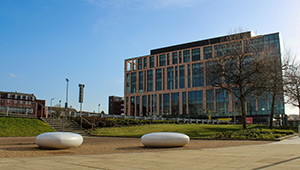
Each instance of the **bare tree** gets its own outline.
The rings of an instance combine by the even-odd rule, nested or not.
[[[299,116],[300,114],[300,65],[293,60],[293,61],[288,64],[287,68],[284,73],[284,91],[286,96],[288,97],[287,102],[288,103],[292,104],[294,106],[299,108]]]
[[[225,43],[215,47],[215,55],[217,58],[207,69],[207,73],[208,79],[212,85],[217,88],[220,88],[232,93],[239,101],[241,111],[242,115],[242,121],[243,129],[246,129],[246,120],[245,101],[247,97],[254,93],[258,90],[262,88],[263,84],[262,75],[263,77],[262,66],[264,46],[260,44],[261,39],[257,39],[243,40],[243,34],[233,34],[235,35],[230,35],[224,38]]]
[[[273,46],[266,46],[264,51],[263,54],[263,62],[261,62],[262,66],[261,65],[263,76],[262,89],[260,89],[264,92],[267,92],[268,95],[271,95],[271,107],[269,119],[269,127],[273,129],[273,121],[275,109],[276,99],[282,100],[283,94],[283,80],[282,73],[286,68],[287,64],[282,62],[280,53],[279,51],[280,49]]]

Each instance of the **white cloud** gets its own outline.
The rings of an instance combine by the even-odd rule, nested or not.
[[[16,75],[12,73],[9,73],[10,77],[16,77]]]

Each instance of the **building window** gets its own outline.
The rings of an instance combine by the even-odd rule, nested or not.
[[[192,49],[192,61],[199,61],[200,59],[200,48],[196,48],[198,49]]]
[[[179,67],[179,82],[180,88],[185,88],[185,67],[186,66],[182,65],[180,66]]]
[[[148,93],[149,91],[153,91],[153,71],[152,70],[148,70],[147,73],[147,89]]]
[[[136,116],[140,116],[140,97],[138,96],[136,96]]]
[[[182,63],[182,53],[183,52],[179,51],[179,63]]]
[[[195,118],[200,118],[198,117],[203,116],[203,92],[202,90],[200,91],[192,91],[188,92],[189,100],[188,98],[189,113],[190,117]]]
[[[136,72],[132,73],[131,74],[131,93],[136,93]]]
[[[152,108],[151,103],[151,95],[148,95],[148,112],[147,116],[153,115],[151,113],[151,106]]]
[[[203,63],[195,63],[197,64],[192,64],[192,70],[193,87],[197,87],[204,86],[204,76]]]
[[[130,92],[130,75],[128,72],[126,75],[126,93],[129,94]]]
[[[164,100],[163,104],[164,108],[163,109],[163,114],[165,115],[169,115],[170,111],[170,96],[168,92],[167,94],[163,94],[163,102]]]
[[[173,67],[169,67],[168,69],[167,67],[167,89],[170,90],[174,89],[174,71]]]
[[[138,59],[138,68],[139,70],[142,69],[142,59]]]
[[[173,52],[172,55],[172,64],[177,64],[178,62],[178,53],[177,52]]]
[[[175,66],[175,89],[178,89],[178,66]]]
[[[169,52],[167,55],[167,65],[169,65],[170,57]]]
[[[184,64],[186,62],[190,62],[190,50],[186,50],[184,51],[183,52],[183,58],[184,62],[183,60]]]
[[[141,116],[146,116],[147,114],[147,96],[145,95],[143,96],[142,97],[142,112]]]
[[[144,90],[143,86],[144,78],[143,71],[140,71],[139,74],[139,92],[143,92],[143,88]]]
[[[144,69],[148,68],[147,67],[147,62],[148,58],[146,57],[142,59],[144,59]]]
[[[208,46],[210,47],[204,47],[203,49],[204,55],[204,59],[208,59],[212,58],[212,46]]]
[[[212,89],[210,90],[206,90],[206,109],[208,114],[210,110],[211,113],[215,112],[214,111],[214,103],[215,99],[214,94],[214,90]]]
[[[162,94],[159,94],[159,115],[162,115]]]
[[[187,99],[186,92],[183,92],[182,95],[182,109],[183,109],[182,111],[184,118],[186,114],[187,116]]]
[[[217,109],[216,111],[219,117],[220,116],[229,116],[227,115],[229,112],[229,98],[228,91],[221,89],[217,89],[216,92],[216,109]]]
[[[160,65],[161,66],[165,66],[166,62],[165,63],[166,58],[165,60],[165,54],[163,54],[159,56],[160,62],[159,66]]]
[[[172,116],[177,117],[179,116],[179,93],[172,93],[171,96],[171,104]]]
[[[191,71],[190,64],[188,64],[188,88],[192,87],[191,86]]]
[[[162,90],[162,69],[156,69],[156,89],[157,91]]]
[[[151,56],[150,59],[150,68],[153,68],[154,66],[154,56]]]
[[[135,97],[131,97],[130,100],[131,100],[130,113],[131,111],[130,115],[134,115],[135,113]]]
[[[153,111],[152,109],[153,115],[157,115],[157,101],[156,94],[154,95],[152,95],[152,99]]]

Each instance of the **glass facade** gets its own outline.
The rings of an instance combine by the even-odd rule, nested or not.
[[[155,115],[167,117],[202,118],[206,119],[210,110],[213,119],[220,118],[224,118],[236,116],[241,117],[240,108],[240,101],[233,94],[221,89],[211,86],[214,82],[221,83],[223,79],[228,84],[233,84],[236,82],[230,82],[228,78],[210,79],[208,75],[212,66],[216,64],[216,58],[231,55],[237,52],[241,52],[243,47],[245,52],[252,53],[250,58],[241,63],[236,59],[225,59],[223,67],[228,70],[241,64],[249,64],[251,58],[270,47],[274,48],[275,52],[271,53],[271,57],[280,57],[280,48],[279,35],[276,33],[252,38],[247,38],[245,40],[227,43],[223,41],[208,41],[210,44],[204,43],[205,46],[200,45],[188,44],[188,49],[184,46],[175,46],[171,48],[162,49],[155,51],[151,51],[151,55],[126,60],[125,67],[125,91],[126,107],[125,112],[139,116],[146,116]],[[270,115],[272,96],[266,92],[258,96],[252,94],[246,97],[245,102],[245,109],[247,117],[264,116]],[[275,117],[279,118],[280,114],[284,113],[283,93],[276,101],[275,108]]]
[[[167,94],[163,94],[163,115],[169,115],[170,113],[170,96],[168,92]]]
[[[136,93],[136,72],[132,72],[134,73],[131,73],[131,93]]]
[[[154,56],[151,56],[150,59],[150,68],[153,68],[154,66]]]
[[[186,92],[182,92],[182,113],[184,117],[187,115],[187,97]]]
[[[173,67],[168,67],[167,70],[167,89],[170,90],[174,89],[174,72]]]
[[[179,93],[172,93],[171,96],[171,104],[172,116],[177,117],[179,116]]]
[[[212,89],[210,90],[206,90],[206,110],[208,114],[210,110],[212,114],[214,111],[215,113],[214,108],[214,103],[215,99],[214,94],[214,90]]]
[[[203,91],[192,91],[188,92],[188,101],[189,113],[190,117],[195,118],[199,118],[204,115],[203,110]]]
[[[147,96],[145,95],[143,96],[142,97],[142,111],[141,116],[146,116],[147,114]]]
[[[162,90],[162,69],[156,69],[156,89],[157,91]]]
[[[200,48],[195,48],[197,49],[192,49],[192,61],[199,61],[200,59]]]
[[[216,89],[216,107],[217,111],[216,109],[217,116],[228,116],[229,112],[229,98],[228,91],[221,89]]]
[[[142,69],[142,61],[143,63],[142,59],[138,59],[138,68],[139,70]]]
[[[143,91],[144,87],[143,89],[144,76],[143,71],[140,71],[139,74],[139,92],[143,92]]]
[[[178,89],[178,66],[175,66],[175,89]]]
[[[212,54],[213,56],[212,51],[212,46],[208,46],[210,47],[204,47],[203,49],[204,55],[204,59],[208,59],[212,58]]]
[[[136,116],[140,116],[140,98],[138,95],[136,98]]]
[[[147,70],[147,89],[148,93],[149,91],[153,91],[153,71],[151,70]]]
[[[127,79],[126,77],[126,93],[129,94],[130,92],[130,75],[128,72],[126,75]]]
[[[164,53],[163,55],[159,55],[159,65],[161,66],[165,66],[166,64],[166,58]]]
[[[177,64],[178,62],[178,53],[177,52],[173,52],[172,55],[172,64]]]
[[[144,69],[148,68],[147,67],[147,62],[148,58],[146,56],[144,59],[143,57],[144,63]]]
[[[183,65],[179,66],[179,79],[180,83],[178,84],[180,84],[180,88],[185,88],[185,67],[186,66]]]
[[[203,63],[195,63],[197,64],[192,64],[192,75],[193,83],[193,87],[197,87],[204,86],[204,76]]]
[[[188,88],[192,87],[191,86],[191,71],[190,64],[188,64]]]
[[[183,52],[183,59],[184,61],[183,60],[184,63],[189,62],[190,62],[190,50],[186,50],[184,51]]]

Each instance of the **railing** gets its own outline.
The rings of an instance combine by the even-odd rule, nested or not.
[[[82,121],[84,121],[88,123],[88,124],[92,126],[91,130],[91,134],[89,135],[93,135],[94,125],[94,124],[89,121],[85,118],[81,116],[81,125],[80,125],[82,128]]]

